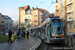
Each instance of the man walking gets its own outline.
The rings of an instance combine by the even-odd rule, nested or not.
[[[8,37],[8,39],[9,37],[8,42],[10,41],[12,44],[11,36],[12,38],[12,32],[13,31],[9,30]]]

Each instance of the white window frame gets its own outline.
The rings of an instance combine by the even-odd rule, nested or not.
[[[72,14],[70,14],[69,17],[69,19],[72,19]]]
[[[69,6],[68,9],[70,12],[72,10],[72,6]]]

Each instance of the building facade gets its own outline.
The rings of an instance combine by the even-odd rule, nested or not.
[[[30,6],[28,4],[27,6],[21,7],[18,8],[18,28],[21,27],[22,27],[26,28],[27,26],[27,31],[30,27],[31,23],[31,13]],[[28,22],[26,27],[25,19],[28,19]]]
[[[66,1],[67,13],[66,11],[67,15],[67,34],[71,35],[75,33],[74,29],[75,31],[75,7],[74,9],[75,5],[75,0],[66,0]]]
[[[35,8],[35,9],[31,11],[31,27],[35,27],[41,24],[45,21],[45,19],[49,17],[49,12],[44,9],[39,8]]]
[[[55,16],[59,16],[60,18],[61,13],[60,15],[61,9],[60,11],[61,7],[61,6],[59,2],[57,1],[59,0],[56,0],[55,7]]]
[[[13,21],[9,16],[3,15],[0,13],[0,34],[5,34],[7,32],[11,29],[12,30]]]
[[[75,0],[61,0],[55,4],[55,14],[57,17],[56,13],[57,15],[56,11],[57,5],[61,5],[58,7],[60,7],[59,11],[60,9],[59,13],[60,11],[59,15],[61,19],[63,19],[64,22],[67,28],[66,27],[67,35],[71,35],[75,33],[74,29],[75,31],[75,7],[74,9],[75,5]]]

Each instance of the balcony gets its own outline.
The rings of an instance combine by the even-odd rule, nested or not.
[[[68,11],[65,13],[72,13],[72,10]]]
[[[71,2],[69,2],[65,5],[69,5],[72,4],[72,0]]]
[[[67,19],[67,22],[72,22],[74,20],[72,19]]]

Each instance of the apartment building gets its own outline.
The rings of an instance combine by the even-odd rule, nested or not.
[[[66,0],[66,4],[67,10],[66,15],[67,13],[67,34],[72,35],[74,32],[75,34],[75,7],[74,9],[75,5],[75,0]]]
[[[43,23],[44,20],[45,22],[45,19],[49,17],[49,12],[47,10],[39,8],[35,8],[35,9],[31,11],[31,27],[35,27]]]
[[[21,27],[27,28],[26,27],[28,28],[26,29],[29,29],[31,24],[31,13],[30,6],[28,4],[27,6],[21,7],[18,8],[18,28]],[[28,20],[27,26],[26,26],[25,19],[29,19]]]
[[[0,12],[0,34],[4,34],[10,30],[8,29],[12,29],[13,21],[11,18],[6,15],[2,15]]]
[[[66,24],[65,24],[67,28],[66,31],[67,29],[67,35],[71,35],[75,33],[74,29],[75,31],[75,0],[60,0],[60,1],[55,3],[55,16],[57,16],[58,12],[57,13],[56,8],[58,10],[57,8],[59,4],[60,5],[59,7],[59,13],[60,11],[59,15],[61,19],[64,19]],[[56,1],[57,1],[58,0],[56,0]]]

